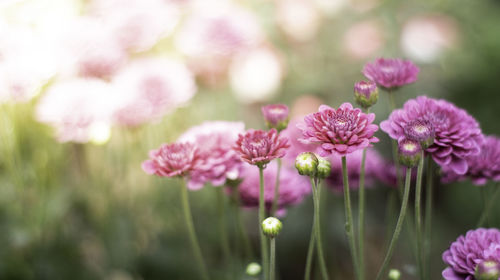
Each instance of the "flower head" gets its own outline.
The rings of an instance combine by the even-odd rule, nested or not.
[[[190,143],[174,143],[170,144],[163,144],[159,149],[150,151],[149,155],[150,159],[143,162],[142,165],[142,169],[147,173],[151,175],[154,174],[161,177],[171,177],[188,175],[195,168],[198,157],[198,151],[194,144]]]
[[[368,147],[371,143],[378,142],[377,138],[373,136],[378,129],[378,125],[372,124],[375,118],[375,114],[364,114],[359,108],[354,109],[350,103],[344,103],[338,109],[334,109],[326,105],[320,105],[319,112],[308,115],[304,118],[305,124],[298,127],[302,130],[303,136],[302,141],[305,143],[315,143],[320,145],[315,151],[321,156],[327,156],[333,153],[344,156],[358,150]]]
[[[431,155],[435,162],[442,166],[446,166],[458,174],[465,174],[469,168],[466,158],[480,153],[480,147],[484,140],[481,130],[477,121],[464,110],[457,108],[455,105],[444,100],[437,100],[423,96],[405,102],[403,109],[399,109],[392,112],[388,120],[383,121],[380,126],[383,131],[389,134],[391,138],[398,140],[406,138],[405,131],[405,127],[414,120],[427,121],[431,123],[435,131],[435,136],[434,143],[429,147],[424,150]]]
[[[404,133],[407,139],[408,139],[420,142],[423,148],[427,148],[433,144],[435,135],[434,126],[430,121],[426,120],[415,119],[407,123],[404,128]]]
[[[460,175],[448,168],[443,168],[444,178],[443,176],[443,181],[448,182],[470,178],[475,185],[485,185],[489,180],[500,181],[500,138],[493,136],[486,136],[485,141],[481,146],[481,153],[466,158],[469,167],[466,173],[462,175]]]
[[[321,157],[318,156],[318,163],[316,175],[317,178],[324,179],[331,175],[331,164],[329,160],[327,158]]]
[[[460,236],[456,241],[452,243],[449,249],[442,254],[443,261],[449,266],[441,273],[445,280],[475,280],[474,274],[475,276],[476,267],[485,261],[492,261],[500,264],[500,231],[494,228],[490,229],[479,228],[479,229],[468,231],[465,236]]]
[[[357,105],[358,104],[364,108],[368,108],[372,106],[377,102],[379,97],[378,90],[378,89],[375,82],[371,81],[360,81],[354,85],[354,94]]]
[[[366,77],[381,86],[388,89],[400,87],[414,82],[417,80],[417,76],[419,72],[419,68],[410,61],[408,60],[385,58],[380,58],[371,63],[368,63],[364,66],[363,73]]]
[[[240,122],[212,121],[191,128],[179,137],[179,142],[187,142],[192,143],[198,147],[198,161],[195,169],[190,174],[188,184],[188,188],[193,189],[198,189],[208,182],[215,186],[220,186],[226,183],[226,180],[235,180],[239,178],[243,162],[232,148],[239,134],[244,131],[244,123]]]
[[[475,278],[478,280],[498,280],[500,277],[500,266],[497,262],[493,261],[485,261],[481,263],[476,267]]]
[[[286,152],[286,150],[289,146],[287,138],[280,137],[275,128],[268,131],[258,130],[249,130],[244,134],[240,134],[234,148],[243,160],[251,164],[260,166],[260,167],[264,166],[272,160],[276,158],[280,158],[284,156]]]
[[[314,153],[310,152],[304,152],[300,154],[299,154],[295,160],[295,166],[299,174],[305,176],[315,176],[317,172],[317,168],[319,164],[319,161],[317,157]]]
[[[288,119],[289,111],[288,106],[281,104],[273,104],[267,105],[262,107],[261,110],[265,120],[268,128],[274,128],[280,131],[286,128],[288,125],[289,117]]]
[[[398,149],[399,161],[405,166],[409,167],[413,167],[417,165],[419,161],[422,156],[422,149],[420,143],[416,141],[408,139],[403,139],[399,141],[398,145]]]
[[[262,230],[265,235],[271,238],[273,238],[277,236],[281,231],[283,226],[280,220],[274,217],[267,217],[262,223]]]

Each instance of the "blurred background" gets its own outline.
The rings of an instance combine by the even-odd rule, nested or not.
[[[361,71],[364,64],[378,57],[402,57],[414,61],[421,69],[418,82],[397,91],[396,100],[399,108],[407,99],[423,94],[448,100],[465,109],[479,121],[485,134],[500,135],[500,0],[427,0],[423,1],[363,0],[0,0],[0,226],[0,279],[97,279],[120,280],[145,279],[198,279],[188,242],[180,207],[178,181],[147,176],[140,168],[149,151],[166,142],[172,142],[189,127],[210,120],[244,121],[247,128],[264,128],[259,106],[275,102],[288,104],[295,118],[313,111],[322,103],[335,107],[344,102],[353,102],[352,85],[363,78]],[[467,182],[436,186],[431,258],[433,279],[441,279],[441,254],[458,236],[475,227],[483,206],[479,189]],[[215,279],[221,279],[226,270],[235,270],[236,279],[244,279],[244,267],[250,261],[238,256],[229,264],[222,261],[216,222],[216,196],[213,188],[209,186],[190,193],[194,219],[205,258]],[[301,204],[289,209],[283,218],[284,230],[277,242],[280,279],[302,279],[312,219],[312,200],[308,197]],[[325,251],[332,279],[353,279],[345,233],[342,196],[326,190],[324,208]],[[367,250],[368,278],[376,272],[383,257],[388,226],[396,219],[386,215],[388,188],[381,184],[368,191]],[[404,279],[415,279],[415,263],[406,233],[401,239],[391,266],[400,269]],[[256,210],[244,210],[243,217],[256,252],[259,246]],[[390,112],[387,96],[383,94],[374,109],[377,123],[387,118]],[[387,159],[391,158],[388,137],[379,131],[377,149]],[[232,211],[228,211],[227,229],[233,246],[237,240]],[[497,203],[490,220],[490,226],[500,227],[500,207]]]

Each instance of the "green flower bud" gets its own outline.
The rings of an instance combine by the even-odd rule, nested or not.
[[[329,160],[325,158],[318,156],[317,157],[318,161],[317,172],[316,177],[322,179],[324,179],[331,175],[331,164]]]
[[[389,272],[388,276],[390,280],[399,280],[401,276],[401,274],[399,270],[395,269],[391,269]]]
[[[317,169],[319,163],[318,159],[314,153],[310,152],[303,152],[297,156],[295,162],[295,166],[298,171],[300,175],[309,176],[314,176],[316,175]]]
[[[354,94],[356,103],[366,109],[374,105],[378,100],[379,96],[378,89],[375,83],[371,81],[363,81],[356,83],[354,87]]]
[[[252,276],[258,276],[261,272],[262,269],[260,264],[259,264],[255,262],[251,262],[251,263],[247,265],[246,272],[247,275]]]
[[[479,264],[478,264],[475,270],[475,274],[474,277],[478,280],[496,280],[500,279],[500,266],[497,262],[493,261],[485,261]]]
[[[282,228],[282,224],[280,220],[274,217],[267,217],[262,223],[262,229],[264,234],[269,237],[272,238],[276,237],[280,232]]]
[[[399,141],[398,147],[399,145],[399,159],[400,163],[410,168],[416,166],[418,163],[422,155],[422,151],[421,144],[418,142],[413,140],[407,139],[403,139],[405,140]]]

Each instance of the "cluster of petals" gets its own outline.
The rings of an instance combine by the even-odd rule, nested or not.
[[[193,143],[178,143],[166,144],[161,145],[158,149],[150,151],[149,155],[149,159],[142,163],[142,168],[147,174],[160,176],[161,177],[172,177],[189,175],[190,172],[195,169],[199,158],[198,148]]]
[[[214,121],[210,121],[191,128],[179,137],[178,141],[193,143],[198,149],[198,161],[195,168],[190,173],[188,181],[188,188],[193,190],[200,189],[204,184],[209,183],[213,186],[220,186],[225,184],[227,180],[235,180],[239,178],[243,162],[233,149],[233,146],[239,134],[244,132],[244,123],[240,122]]]
[[[236,144],[233,148],[238,154],[242,160],[253,165],[264,166],[274,159],[283,157],[286,153],[286,149],[289,148],[288,139],[279,135],[276,129],[272,129],[268,131],[260,130],[249,130],[245,133],[239,135]]]
[[[466,159],[479,154],[484,137],[477,121],[464,110],[457,107],[453,104],[444,100],[437,100],[424,96],[420,96],[415,99],[408,100],[404,105],[403,109],[399,109],[392,112],[388,120],[383,121],[380,126],[382,130],[398,141],[405,138],[405,128],[407,124],[415,120],[429,121],[433,125],[435,132],[435,136],[434,143],[425,150],[440,166],[448,168],[458,174],[465,174],[469,166]]]
[[[311,188],[309,180],[306,176],[301,176],[292,168],[285,167],[280,170],[280,179],[278,205],[278,209],[283,211],[286,207],[300,203],[306,195],[307,196],[311,192]],[[259,203],[259,173],[258,169],[251,165],[245,163],[243,166],[242,176],[243,180],[238,188],[240,200],[241,200],[242,206],[252,208],[258,207]],[[277,163],[272,161],[264,171],[264,195],[265,205],[268,210],[271,208],[274,198],[275,187],[276,181]]]
[[[326,105],[321,105],[318,112],[308,115],[304,119],[304,123],[299,124],[299,128],[302,130],[303,138],[300,140],[306,143],[314,143],[318,145],[316,152],[321,156],[328,156],[332,154],[336,154],[340,156],[344,156],[357,150],[361,150],[371,145],[371,143],[378,142],[378,138],[373,136],[378,129],[377,125],[373,124],[375,117],[374,113],[367,114],[363,113],[360,108],[355,108],[349,103],[344,103],[337,110]]]
[[[366,64],[362,72],[366,77],[380,86],[388,89],[400,87],[412,83],[416,81],[420,69],[409,60],[386,58],[377,58],[374,62]]]
[[[485,261],[493,261],[500,264],[500,231],[494,228],[488,229],[480,228],[478,229],[468,231],[465,236],[460,236],[456,241],[451,244],[450,248],[443,253],[442,257],[443,261],[449,266],[441,273],[445,280],[472,280],[476,279],[474,276],[477,265]]]
[[[477,155],[467,157],[467,163],[469,167],[466,173],[462,175],[460,175],[447,168],[443,168],[443,181],[448,182],[467,179],[465,178],[470,178],[475,185],[483,185],[490,181],[500,181],[500,139],[495,136],[486,136],[483,145],[481,145],[481,152]]]

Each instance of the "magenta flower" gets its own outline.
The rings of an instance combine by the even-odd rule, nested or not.
[[[267,125],[270,128],[276,128],[279,132],[287,127],[288,123],[289,110],[287,106],[282,104],[273,104],[267,105],[262,107],[261,110]]]
[[[311,188],[308,177],[299,175],[294,169],[285,167],[281,169],[279,190],[278,207],[281,213],[286,207],[300,203],[306,195],[307,196],[311,192]],[[259,173],[257,168],[247,164],[243,164],[242,176],[243,180],[238,189],[242,205],[242,206],[247,207],[254,208],[258,207],[259,199]],[[271,209],[274,197],[274,190],[276,181],[277,165],[275,162],[271,162],[264,171],[264,196],[266,208],[269,210]]]
[[[494,228],[490,229],[479,228],[479,229],[468,231],[465,236],[460,236],[456,241],[451,244],[450,248],[443,253],[442,257],[443,261],[449,266],[441,273],[445,280],[475,280],[475,271],[477,266],[485,261],[493,261],[500,265],[500,231]]]
[[[374,62],[366,64],[362,72],[366,77],[384,88],[390,89],[400,87],[414,82],[417,80],[417,76],[420,71],[418,67],[408,60],[385,58],[378,58]]]
[[[275,128],[268,131],[258,130],[249,130],[244,134],[240,134],[236,143],[236,146],[233,147],[240,156],[242,160],[249,163],[260,167],[265,165],[274,159],[283,157],[286,153],[286,149],[289,148],[288,139],[283,137],[280,137]]]
[[[163,144],[159,149],[150,151],[149,155],[150,159],[143,162],[142,164],[142,168],[146,173],[151,175],[154,174],[161,177],[166,177],[185,176],[190,174],[190,172],[194,170],[199,157],[197,148],[191,143],[173,143],[171,144]]]
[[[327,156],[333,153],[343,156],[358,150],[368,147],[371,143],[378,142],[378,138],[373,136],[378,129],[378,125],[372,124],[375,118],[375,113],[365,114],[359,108],[354,109],[350,103],[344,103],[338,109],[334,109],[326,105],[319,106],[319,112],[308,115],[304,118],[305,124],[299,124],[299,127],[302,131],[304,137],[300,140],[306,143],[313,143],[320,144],[316,151],[321,156]]]
[[[470,178],[475,185],[482,185],[486,184],[488,180],[500,181],[500,138],[493,136],[485,136],[485,141],[481,147],[481,152],[476,155],[466,158],[469,168],[465,174],[460,175],[447,168],[443,168],[444,176],[442,181],[448,182]]]
[[[198,147],[198,161],[195,169],[190,172],[190,176],[188,182],[188,188],[194,190],[202,188],[204,184],[208,182],[215,186],[220,186],[225,184],[227,180],[234,180],[239,178],[242,164],[240,157],[232,148],[238,137],[238,134],[244,132],[244,123],[238,122],[213,121],[211,122],[206,122],[198,126],[193,127],[180,136],[179,141],[192,143]]]
[[[399,109],[392,112],[388,120],[383,121],[380,126],[383,131],[389,134],[391,138],[399,140],[405,138],[405,129],[407,125],[415,120],[428,121],[434,126],[435,136],[434,143],[425,150],[427,153],[431,154],[434,161],[443,167],[447,166],[456,173],[461,174],[465,174],[468,168],[467,157],[479,154],[481,145],[484,140],[481,130],[477,121],[464,110],[457,108],[455,105],[444,100],[437,100],[423,96],[405,102],[403,109]]]

